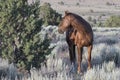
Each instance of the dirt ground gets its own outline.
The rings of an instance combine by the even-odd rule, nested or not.
[[[40,0],[41,5],[46,2],[51,4],[51,7],[55,10],[61,14],[65,15],[64,14],[64,11],[68,10],[69,11],[77,14],[81,16],[85,19],[86,19],[87,21],[90,16],[94,21],[94,19],[100,22],[104,22],[105,20],[111,16],[116,15],[120,15],[120,0]],[[33,3],[31,2],[36,0],[29,0],[29,3]]]
[[[67,10],[73,12],[77,13],[78,14],[88,14],[90,15],[91,13],[95,13],[93,14],[94,16],[96,12],[96,16],[98,14],[114,14],[119,15],[120,11],[120,0],[40,0],[41,4],[45,2],[47,2],[51,4],[52,8],[59,12],[63,14],[63,12]],[[59,4],[62,3],[64,4]]]

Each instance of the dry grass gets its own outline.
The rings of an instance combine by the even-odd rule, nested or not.
[[[56,39],[55,36],[53,39],[54,41],[52,41],[51,46],[55,45],[56,46],[52,52],[52,53],[49,57],[48,55],[47,65],[47,69],[43,64],[40,70],[33,68],[31,68],[30,73],[32,74],[26,74],[18,72],[16,68],[15,68],[13,64],[8,64],[8,61],[1,59],[0,60],[1,61],[0,66],[0,75],[2,76],[1,80],[18,80],[17,77],[20,80],[120,80],[120,67],[119,69],[120,63],[120,51],[119,47],[120,43],[120,36],[119,38],[120,33],[120,29],[110,28],[93,28],[94,32],[94,45],[92,53],[92,65],[93,65],[91,70],[87,70],[87,55],[86,48],[84,48],[84,51],[82,65],[83,75],[80,75],[75,72],[77,71],[71,72],[72,65],[70,65],[69,60],[67,45],[65,41],[65,36],[58,34],[56,26],[49,26],[42,30],[42,33],[47,32],[51,35],[51,38],[54,35],[56,35]],[[53,29],[53,32],[50,32],[51,29]],[[54,42],[55,40],[57,42]],[[63,50],[64,49],[66,50]]]

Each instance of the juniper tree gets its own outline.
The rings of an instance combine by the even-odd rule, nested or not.
[[[56,11],[52,9],[51,5],[49,3],[45,3],[41,6],[40,7],[40,18],[41,18],[43,23],[45,26],[50,25],[58,25],[61,19],[61,14],[57,13]]]
[[[42,38],[40,33],[41,29],[42,22],[40,18],[39,17],[40,7],[39,2],[35,2],[29,5],[27,0],[0,0],[0,56],[4,57],[2,58],[6,58],[10,61],[8,62],[12,62],[16,63],[17,67],[21,67],[23,68],[30,69],[31,66],[38,68],[40,67],[40,63],[44,61],[46,59],[46,55],[50,54],[52,49],[50,47],[49,49],[50,41],[48,38]]]

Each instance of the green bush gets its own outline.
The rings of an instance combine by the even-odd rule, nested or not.
[[[43,23],[45,26],[50,25],[58,25],[61,19],[61,14],[57,13],[56,11],[52,9],[50,4],[48,3],[44,3],[40,8],[40,18],[41,18]]]
[[[101,22],[102,21],[98,22],[96,26],[99,27],[103,27],[103,23]]]
[[[112,5],[112,3],[108,2],[106,2],[107,7],[108,6]]]
[[[57,4],[64,5],[64,2],[62,1],[61,2],[57,2],[59,3]]]
[[[112,16],[106,20],[104,24],[105,27],[120,27],[120,16]]]
[[[88,18],[88,21],[92,22],[90,21],[92,21],[92,17],[90,15]]]
[[[81,4],[77,3],[76,2],[76,6],[79,6]]]
[[[30,69],[31,66],[38,68],[39,68],[41,63],[46,60],[46,55],[50,54],[52,49],[53,48],[49,48],[50,42],[51,41],[47,38],[43,39],[43,36],[42,38],[40,33],[41,29],[41,25],[43,24],[42,21],[39,16],[40,14],[39,15],[40,10],[40,6],[39,2],[31,3],[33,4],[28,4],[28,1],[26,0],[0,0],[0,36],[0,56],[1,56],[8,59],[10,63],[12,62],[16,64],[18,68],[22,68],[21,67],[26,69]]]

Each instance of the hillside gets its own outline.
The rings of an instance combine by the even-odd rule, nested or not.
[[[64,11],[68,10],[69,11],[77,14],[81,16],[85,19],[88,20],[88,18],[91,18],[94,22],[95,20],[98,24],[102,22],[103,22],[111,16],[114,15],[120,15],[119,12],[120,14],[120,1],[118,0],[40,0],[41,5],[46,2],[51,4],[51,7],[61,14],[65,15],[64,14]],[[30,3],[34,0],[29,0],[29,4]],[[94,24],[93,21],[92,24]]]

